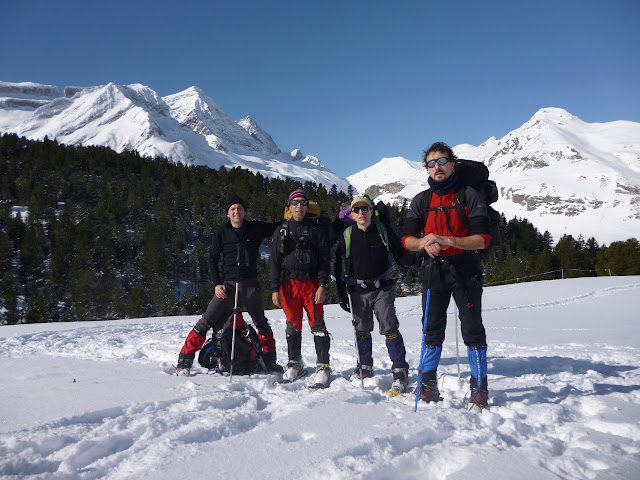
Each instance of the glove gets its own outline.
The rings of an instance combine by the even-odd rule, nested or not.
[[[342,291],[343,292],[338,292],[339,302],[340,307],[345,311],[350,313],[350,307],[348,297],[346,292]]]

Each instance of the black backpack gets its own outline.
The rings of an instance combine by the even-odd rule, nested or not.
[[[486,203],[489,219],[489,233],[491,236],[491,241],[488,247],[480,252],[480,256],[485,263],[488,262],[494,247],[501,243],[500,232],[500,214],[490,205],[498,200],[498,190],[495,182],[489,179],[489,171],[487,167],[484,163],[476,161],[463,159],[457,159],[455,167],[455,171],[460,181],[460,185],[455,194],[455,202],[454,207],[457,211],[459,216],[466,228],[469,228],[469,218],[464,208],[466,204],[465,187],[472,187],[480,193]],[[431,196],[430,188],[423,197],[423,200],[420,208],[421,220],[423,227],[426,223],[427,217],[430,210]]]
[[[236,330],[233,369],[233,375],[247,375],[255,372],[266,371],[261,344],[257,334],[253,326],[248,324]],[[202,367],[224,374],[230,371],[233,336],[232,329],[225,329],[222,333],[207,339],[199,353],[198,362]]]

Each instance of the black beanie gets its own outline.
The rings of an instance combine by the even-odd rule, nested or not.
[[[233,194],[228,197],[228,198],[224,206],[224,210],[225,214],[228,214],[228,211],[231,206],[235,204],[241,204],[246,211],[247,209],[246,205],[243,199],[237,195]]]

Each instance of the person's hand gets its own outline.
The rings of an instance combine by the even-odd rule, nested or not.
[[[351,312],[350,307],[348,296],[346,292],[344,291],[339,291],[338,294],[340,307],[345,311],[350,313]]]
[[[438,235],[431,233],[421,239],[421,246],[427,253],[431,258],[433,258],[438,255],[444,244],[444,238]]]
[[[218,298],[223,299],[227,298],[225,285],[217,285],[215,288],[215,296]]]
[[[282,307],[281,296],[279,292],[273,292],[272,295],[272,301],[274,305],[281,308]]]
[[[323,304],[326,299],[326,291],[324,287],[320,286],[317,290],[315,294],[315,304]]]

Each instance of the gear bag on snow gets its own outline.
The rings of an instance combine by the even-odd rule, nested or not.
[[[261,344],[258,336],[252,325],[245,324],[241,316],[236,322],[236,329],[233,368],[234,375],[247,375],[255,372],[266,371]],[[232,328],[233,315],[229,323],[205,342],[198,356],[198,362],[202,367],[222,373],[230,372],[233,333]]]
[[[465,187],[471,187],[479,192],[486,205],[489,218],[489,234],[491,238],[489,246],[480,252],[481,259],[487,264],[494,247],[501,243],[500,234],[500,214],[490,205],[498,200],[498,190],[495,182],[489,179],[489,170],[484,163],[472,160],[458,159],[455,166],[455,171],[461,183],[455,193],[455,207],[459,216],[466,228],[469,228],[469,218],[465,210],[466,202]],[[430,209],[431,199],[431,189],[427,189],[420,207],[421,225],[425,226]]]

